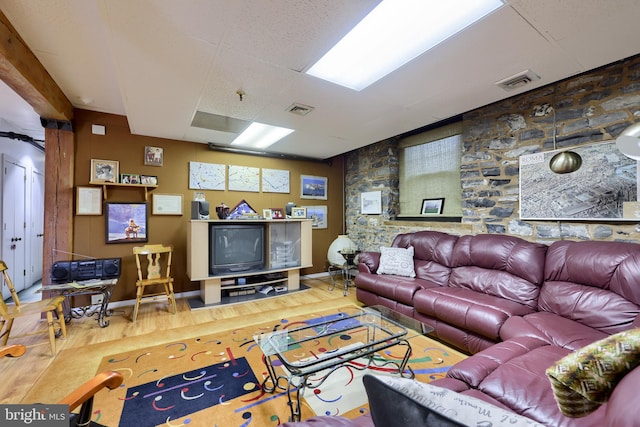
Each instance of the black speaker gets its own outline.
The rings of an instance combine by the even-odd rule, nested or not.
[[[113,259],[104,259],[102,263],[102,279],[116,278],[120,276],[120,272],[121,258],[117,258]]]
[[[207,220],[210,218],[209,209],[209,203],[205,201],[191,201],[191,219]]]
[[[59,261],[61,262],[56,262],[52,265],[51,270],[51,279],[54,283],[57,282],[62,283],[66,282],[71,281],[71,261]]]

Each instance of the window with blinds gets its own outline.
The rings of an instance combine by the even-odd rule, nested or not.
[[[400,176],[399,180],[400,218],[404,216],[417,216],[421,214],[422,203],[423,199],[444,198],[444,202],[442,216],[462,216],[460,171],[462,142],[462,123],[458,122],[400,140]]]

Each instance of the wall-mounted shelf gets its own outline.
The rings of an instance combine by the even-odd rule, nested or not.
[[[98,182],[90,181],[89,184],[92,185],[103,186],[103,196],[104,200],[108,200],[107,187],[120,187],[135,188],[139,188],[144,189],[144,200],[147,201],[148,199],[148,192],[158,187],[158,185],[142,184],[134,184],[118,183]]]

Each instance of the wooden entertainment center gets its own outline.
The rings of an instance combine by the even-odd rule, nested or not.
[[[201,298],[205,305],[223,303],[223,292],[238,292],[249,289],[257,289],[268,284],[277,285],[286,285],[287,291],[300,289],[300,269],[312,266],[312,219],[250,220],[190,220],[187,235],[187,274],[192,281],[200,281]],[[265,268],[260,270],[234,273],[210,274],[210,250],[214,249],[210,241],[210,223],[231,224],[266,224],[265,241]]]

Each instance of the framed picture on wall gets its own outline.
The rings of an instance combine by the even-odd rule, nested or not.
[[[148,241],[148,220],[147,203],[142,203],[105,202],[106,240],[106,244],[117,243],[135,243]]]
[[[327,219],[327,206],[306,206],[306,218],[312,220],[312,229],[326,229],[328,224]]]
[[[322,177],[305,175],[301,175],[301,198],[306,199],[314,199],[327,200],[327,177]]]
[[[163,166],[163,148],[150,146],[145,146],[144,155],[144,165],[157,166]]]
[[[102,215],[102,187],[77,187],[76,210],[76,215]]]

